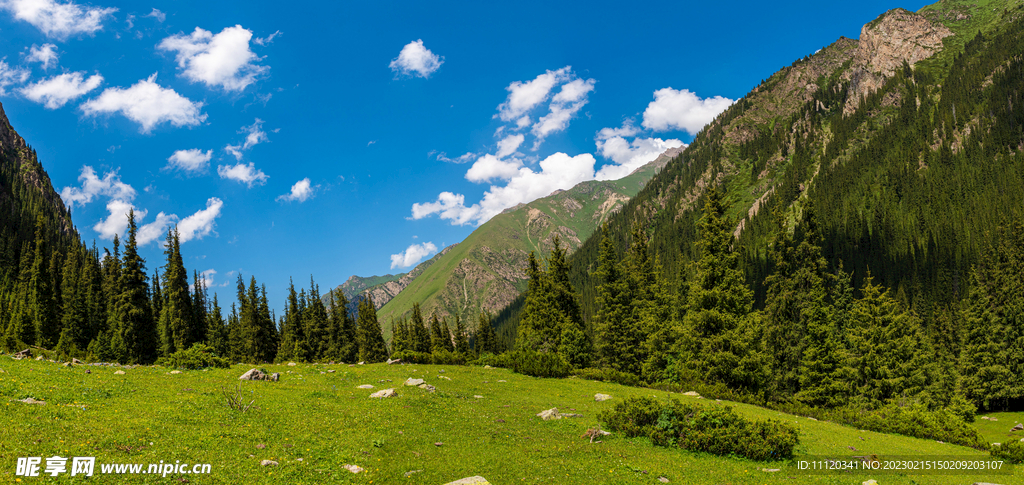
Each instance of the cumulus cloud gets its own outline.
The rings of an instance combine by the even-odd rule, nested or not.
[[[158,45],[158,49],[176,52],[176,59],[184,77],[193,82],[201,82],[210,87],[220,87],[227,91],[242,91],[259,77],[268,71],[269,67],[255,64],[261,59],[250,50],[249,44],[253,33],[239,25],[226,28],[216,35],[199,27],[190,35],[180,34],[166,38]]]
[[[181,220],[177,226],[179,234],[180,243],[184,243],[194,239],[201,239],[213,232],[216,218],[220,216],[221,210],[223,206],[223,201],[216,197],[212,197],[207,200],[206,209],[200,210],[193,214]]]
[[[263,172],[255,168],[254,163],[251,162],[247,164],[241,163],[232,166],[218,165],[218,173],[221,178],[233,180],[246,184],[250,188],[254,185],[264,185],[269,177]]]
[[[263,120],[256,118],[253,124],[241,128],[238,133],[243,133],[247,135],[244,142],[238,145],[226,145],[224,150],[235,157],[237,162],[243,157],[243,152],[248,150],[254,146],[269,140],[266,133],[262,129]]]
[[[597,140],[597,150],[600,155],[615,162],[604,166],[597,173],[595,177],[598,180],[616,180],[628,175],[638,168],[654,160],[662,153],[671,148],[686,146],[681,140],[675,139],[664,140],[660,138],[636,138],[630,142],[621,136],[614,136],[610,138]]]
[[[294,184],[291,188],[290,193],[279,196],[276,200],[281,201],[296,201],[303,202],[312,197],[319,186],[311,186],[310,178],[304,178]]]
[[[479,158],[466,173],[465,178],[472,182],[487,182],[493,179],[509,180],[519,173],[519,168],[522,167],[522,163],[519,159],[501,160],[498,156],[488,154]]]
[[[48,43],[41,46],[32,45],[30,48],[30,53],[26,56],[26,60],[30,62],[38,62],[44,70],[48,70],[52,65],[56,65],[58,60],[58,55],[56,51],[56,45]]]
[[[128,227],[128,216],[129,212],[136,208],[131,202],[119,199],[109,200],[106,206],[109,213],[108,217],[94,225],[93,229],[98,233],[100,238],[106,240],[112,240],[115,235],[122,235]],[[147,212],[143,210],[135,210],[136,221],[140,220],[145,217]]]
[[[133,200],[137,192],[129,185],[122,182],[116,171],[107,172],[102,179],[98,177],[94,169],[90,166],[83,166],[78,180],[82,183],[81,187],[64,187],[60,194],[63,201],[71,209],[76,203],[82,207],[98,196],[105,196],[120,200]]]
[[[207,115],[200,112],[204,103],[191,101],[171,89],[162,87],[155,83],[156,74],[152,74],[147,80],[142,80],[128,88],[107,88],[101,95],[82,104],[81,109],[86,116],[102,114],[119,113],[140,125],[140,132],[148,133],[158,124],[168,122],[178,127],[198,125],[207,119]]]
[[[516,174],[510,177],[505,186],[491,186],[479,203],[466,207],[464,195],[447,192],[441,193],[435,202],[412,204],[412,219],[419,219],[436,214],[442,219],[451,221],[452,225],[462,225],[474,222],[478,224],[485,222],[505,209],[521,203],[526,203],[548,195],[554,191],[568,189],[581,182],[594,179],[595,158],[589,154],[581,154],[573,157],[561,152],[552,155],[539,162],[539,172],[527,167],[519,168]]]
[[[498,142],[498,150],[495,156],[500,159],[511,155],[515,153],[523,142],[525,138],[523,134],[516,134],[507,136]]]
[[[0,8],[11,12],[15,18],[29,23],[51,38],[64,39],[77,34],[93,34],[103,28],[102,22],[109,16],[116,12],[117,8],[82,7],[70,1],[66,3],[58,3],[53,0],[1,0]]]
[[[422,40],[416,40],[404,46],[397,57],[390,62],[389,67],[398,75],[419,76],[417,77],[427,78],[433,73],[437,71],[444,61],[444,58],[435,54],[425,47]]]
[[[720,96],[702,99],[695,94],[686,89],[678,90],[668,87],[653,92],[655,99],[648,106],[644,112],[642,126],[655,131],[683,130],[692,135],[696,134],[719,114],[733,104],[734,100]]]
[[[155,8],[153,8],[151,12],[143,17],[150,17],[155,18],[158,22],[163,23],[166,19],[166,14],[163,12]]]
[[[167,159],[168,163],[167,168],[176,168],[186,172],[195,173],[204,171],[207,167],[212,157],[212,150],[208,150],[204,152],[200,149],[189,149],[187,150],[177,150]]]
[[[19,90],[22,95],[35,102],[44,104],[46,109],[59,109],[68,102],[81,96],[97,88],[103,81],[103,76],[95,74],[86,79],[83,72],[72,72],[55,76],[24,87]]]
[[[426,242],[421,244],[414,244],[409,246],[405,251],[391,255],[391,268],[408,268],[420,262],[424,258],[429,255],[437,252],[437,247],[431,242]]]
[[[153,222],[143,225],[139,228],[136,237],[138,246],[145,246],[151,242],[156,241],[164,237],[167,232],[167,228],[175,223],[178,219],[175,214],[168,215],[161,211]],[[137,216],[137,220],[143,218],[144,214],[141,216]]]
[[[576,114],[587,102],[587,96],[594,88],[596,81],[592,79],[585,80],[577,79],[563,85],[559,93],[554,96],[549,107],[549,113],[538,120],[531,131],[535,138],[533,149],[536,150],[546,137],[553,133],[565,130],[571,120]]]
[[[505,102],[498,106],[498,116],[501,120],[506,122],[519,119],[526,113],[542,103],[548,98],[550,92],[557,84],[567,81],[571,78],[571,67],[567,66],[555,71],[549,70],[530,81],[525,82],[517,81],[511,83],[506,89],[509,93]],[[528,117],[525,124],[529,123]]]
[[[4,60],[0,59],[0,95],[7,95],[7,87],[22,84],[27,81],[30,75],[29,71],[20,67],[10,67]]]

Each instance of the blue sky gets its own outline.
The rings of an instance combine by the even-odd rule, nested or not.
[[[84,239],[104,247],[125,226],[121,214],[134,206],[145,234],[142,251],[151,272],[164,263],[160,243],[170,224],[178,224],[187,268],[206,272],[212,289],[229,301],[238,272],[267,284],[272,305],[280,308],[289,277],[306,287],[311,274],[323,290],[351,276],[402,272],[446,245],[456,243],[499,210],[593,178],[617,178],[669,147],[688,142],[704,123],[777,70],[843,36],[858,38],[861,26],[891,7],[917,10],[926,3],[856,2],[630,2],[515,2],[303,2],[73,2],[46,0],[0,0],[0,100],[13,126],[35,148],[57,191],[61,192]]]

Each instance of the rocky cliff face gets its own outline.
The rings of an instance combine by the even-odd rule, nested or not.
[[[923,15],[901,9],[892,9],[863,27],[851,68],[843,77],[851,82],[848,101],[844,109],[845,114],[853,112],[859,104],[861,98],[880,88],[885,79],[893,75],[905,62],[912,65],[919,61],[930,57],[943,48],[943,38],[953,35],[952,31],[945,26],[931,21]]]

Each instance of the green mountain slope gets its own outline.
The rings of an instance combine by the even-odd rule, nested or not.
[[[843,39],[776,72],[702,130],[689,147],[609,220],[613,240],[621,254],[630,244],[629,229],[635,220],[644,225],[664,276],[675,285],[687,264],[695,258],[693,246],[706,188],[714,183],[726,191],[749,284],[760,302],[764,299],[763,277],[771,270],[765,248],[776,227],[774,213],[781,214],[790,232],[809,202],[815,207],[824,239],[824,253],[833,269],[841,263],[859,285],[868,271],[929,321],[936,306],[951,304],[964,296],[969,271],[987,240],[986,234],[1011,217],[1024,215],[1024,112],[1018,71],[1024,51],[1021,36],[1024,9],[1022,0],[972,2],[943,0],[916,13],[894,8],[864,26],[859,40]],[[594,312],[595,281],[590,277],[598,258],[599,238],[590,238],[571,258],[573,282],[580,294],[586,319]],[[501,314],[497,325],[506,339],[514,335],[518,300]]]
[[[390,321],[411,312],[413,303],[420,303],[425,315],[435,314],[451,319],[457,314],[464,320],[475,322],[480,311],[494,313],[509,304],[526,286],[525,262],[530,251],[545,254],[550,251],[556,235],[570,251],[574,250],[627,201],[639,191],[650,178],[682,150],[673,148],[628,176],[616,181],[590,181],[527,204],[511,208],[482,225],[462,242],[444,250],[400,292],[388,299],[378,312],[386,334],[390,335]],[[379,303],[378,294],[383,297],[386,284],[369,290],[375,303]]]

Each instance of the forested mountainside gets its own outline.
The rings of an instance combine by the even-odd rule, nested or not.
[[[984,3],[943,1],[916,12],[890,10],[864,26],[859,40],[842,39],[772,75],[702,130],[691,145],[609,220],[604,232],[589,239],[556,271],[558,256],[536,268],[536,286],[503,311],[494,324],[506,346],[559,348],[567,360],[586,344],[593,349],[591,365],[608,366],[641,376],[648,381],[706,378],[732,389],[817,400],[840,391],[821,388],[823,374],[858,395],[872,378],[863,358],[875,359],[890,388],[873,396],[916,393],[944,378],[946,397],[958,389],[979,406],[1008,406],[1023,398],[1024,291],[1013,276],[1022,270],[1024,194],[1024,8],[1017,0]],[[925,354],[956,375],[902,374],[892,366]],[[564,315],[538,316],[542,303],[568,292],[578,295],[578,304],[560,303]],[[869,344],[885,333],[909,346],[897,357]],[[566,345],[558,338],[574,332],[564,322],[577,321],[588,338]],[[720,240],[718,231],[727,231],[730,241]]]
[[[390,334],[390,323],[393,319],[410,316],[414,303],[419,303],[424,314],[428,316],[433,314],[452,325],[456,315],[463,321],[475,321],[481,312],[493,314],[508,305],[526,287],[527,277],[525,270],[528,254],[532,251],[546,253],[552,249],[554,237],[558,237],[571,253],[605,221],[635,195],[653,175],[682,150],[674,147],[621,180],[584,182],[566,191],[559,191],[547,197],[508,209],[480,226],[461,243],[446,248],[431,260],[418,266],[408,276],[413,276],[399,292],[390,291],[389,286],[399,287],[394,283],[386,283],[366,291],[377,305],[386,336]]]

